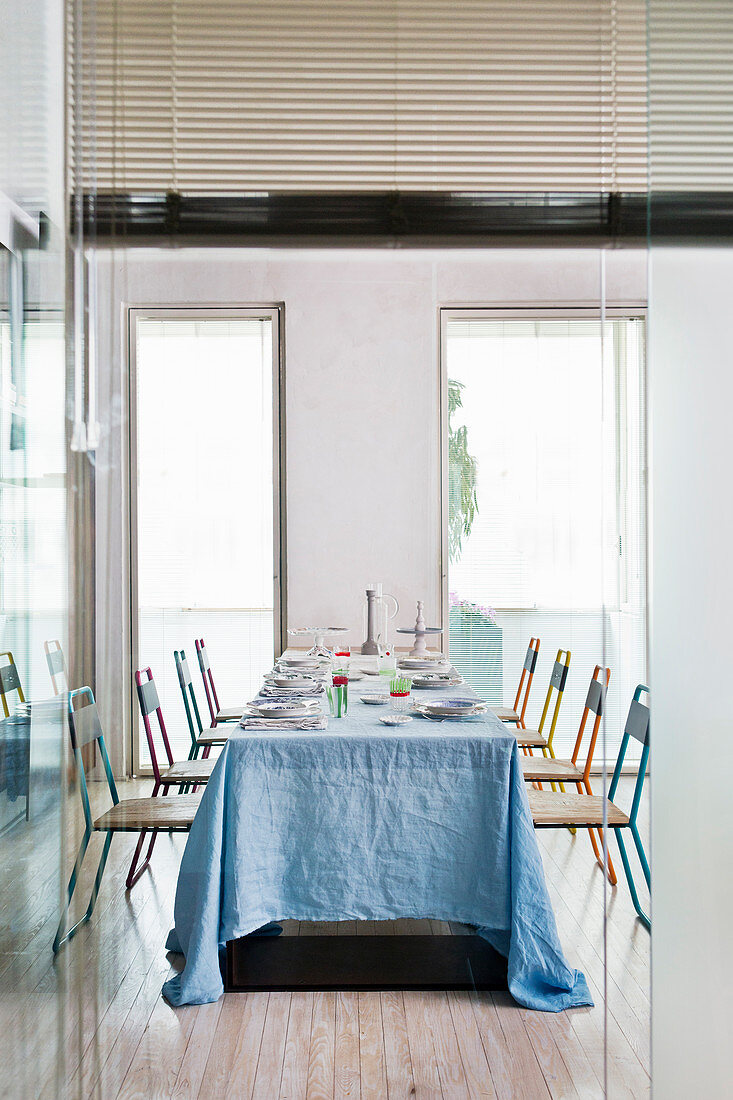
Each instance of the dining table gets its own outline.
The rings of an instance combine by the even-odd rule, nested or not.
[[[233,728],[207,783],[181,860],[168,950],[184,954],[184,967],[163,985],[164,996],[174,1006],[216,1001],[224,991],[222,958],[226,943],[269,929],[280,920],[323,922],[427,918],[470,926],[507,960],[507,987],[520,1006],[552,1012],[593,1003],[584,974],[568,965],[561,946],[532,821],[515,734],[488,709],[471,717],[436,721],[417,715],[406,726],[388,727],[378,720],[389,708],[365,703],[359,698],[372,684],[350,683],[347,715],[328,719],[327,729],[277,729],[276,718],[266,729]],[[420,694],[434,698],[476,697],[465,685]]]

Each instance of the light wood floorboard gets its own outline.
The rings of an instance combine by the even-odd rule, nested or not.
[[[585,972],[597,1006],[553,1015],[519,1008],[508,994],[416,992],[227,994],[214,1004],[173,1009],[161,998],[161,985],[181,963],[180,956],[166,956],[163,945],[171,924],[177,872],[186,837],[160,835],[150,868],[130,893],[123,886],[136,836],[115,836],[93,919],[53,962],[50,950],[60,883],[58,838],[32,826],[20,828],[9,855],[17,865],[18,893],[0,900],[0,1021],[9,1055],[4,1078],[18,1084],[17,1095],[53,1100],[66,1096],[104,1100],[169,1097],[184,1100],[279,1100],[464,1100],[478,1097],[493,1100],[593,1100],[604,1095],[604,1034],[607,1038],[608,1097],[637,1100],[649,1096],[649,936],[635,917],[624,878],[607,890],[608,920],[604,929],[604,884],[586,836],[553,829],[538,833],[548,887],[567,961]],[[468,934],[469,928],[432,919],[392,921],[284,922],[284,935],[353,935]],[[102,841],[94,837],[78,888],[80,914],[88,897]],[[71,822],[65,852],[70,867],[78,844],[78,822]],[[150,783],[123,784],[122,797],[145,796]],[[56,1072],[58,1050],[65,1054],[65,1093]],[[613,836],[608,843],[619,874],[623,872]]]

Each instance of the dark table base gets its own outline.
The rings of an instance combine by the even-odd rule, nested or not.
[[[226,942],[225,992],[298,991],[462,990],[507,990],[507,961],[478,935],[453,935],[379,936],[316,936],[246,937]]]

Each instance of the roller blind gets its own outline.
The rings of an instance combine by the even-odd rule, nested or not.
[[[307,0],[203,2],[192,0],[97,0],[95,14],[87,19],[85,94],[89,101],[81,129],[85,187],[131,191],[177,190],[184,194],[240,194],[247,191],[561,191],[641,190],[646,182],[646,77],[644,0],[459,0]]]

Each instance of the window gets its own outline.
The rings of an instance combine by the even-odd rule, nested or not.
[[[517,316],[445,310],[443,320],[447,447],[447,531],[449,647],[454,661],[492,703],[512,699],[529,636],[539,636],[542,643],[528,724],[537,724],[554,655],[559,647],[572,650],[572,662],[556,743],[563,753],[571,749],[593,665],[605,662],[612,669],[607,711],[608,755],[615,755],[615,740],[635,684],[645,679],[645,462],[643,370],[644,321],[638,317],[609,316],[603,325],[589,310],[572,317],[524,312]],[[496,625],[488,612],[481,608],[496,609]]]
[[[190,743],[173,657],[174,650],[185,649],[203,715],[208,720],[193,640],[203,636],[209,652],[222,705],[237,705],[252,697],[279,644],[279,570],[278,475],[279,344],[278,310],[180,310],[133,311],[136,434],[131,451],[135,465],[133,507],[133,641],[135,667],[152,667],[176,758],[186,757]],[[140,738],[136,766],[148,766],[146,738]],[[134,699],[133,712],[137,724],[138,707]]]

